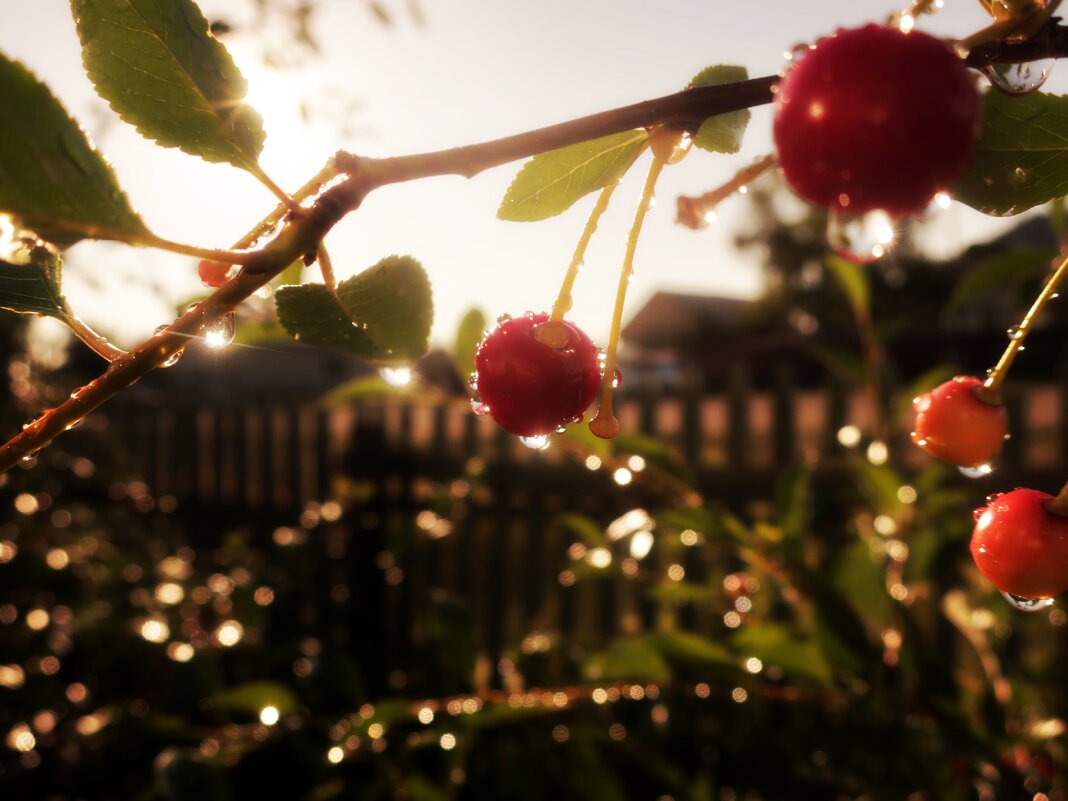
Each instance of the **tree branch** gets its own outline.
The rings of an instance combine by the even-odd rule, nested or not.
[[[171,358],[206,326],[237,306],[297,259],[313,249],[344,216],[357,208],[368,193],[379,186],[439,175],[454,174],[470,177],[484,170],[539,153],[636,128],[663,125],[694,131],[707,117],[771,102],[779,76],[767,76],[742,82],[701,87],[504,138],[446,150],[384,159],[370,159],[339,152],[333,165],[348,178],[319,195],[307,212],[292,218],[270,242],[259,250],[239,255],[244,269],[209,297],[176,319],[168,328],[145,341],[112,363],[100,377],[74,392],[68,400],[42,415],[0,447],[0,472],[5,472],[24,458],[37,452],[113,396]],[[1068,55],[1068,32],[1051,21],[1027,42],[995,42],[975,48],[967,58],[970,66]]]

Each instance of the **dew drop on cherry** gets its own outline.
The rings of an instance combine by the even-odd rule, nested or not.
[[[472,412],[478,416],[484,416],[490,413],[490,407],[478,398],[472,398],[470,402]]]
[[[995,88],[1008,95],[1021,95],[1028,94],[1037,90],[1045,83],[1057,59],[1049,58],[1023,63],[1006,63],[992,64],[984,67],[983,72]]]
[[[1038,612],[1049,607],[1053,604],[1053,598],[1031,598],[1018,596],[1002,591],[1002,595],[1009,604],[1011,606],[1019,611],[1028,612]]]
[[[988,463],[970,467],[959,466],[958,470],[962,476],[971,479],[975,479],[982,478],[989,475],[993,472],[993,466]]]
[[[978,522],[983,515],[987,511],[987,507],[979,507],[974,509],[972,515],[974,520]]]
[[[896,236],[892,220],[888,214],[880,209],[862,214],[856,214],[841,210],[831,210],[828,219],[827,238],[830,245],[840,256],[858,264],[870,263],[886,255]]]
[[[520,443],[532,450],[542,450],[548,447],[550,440],[550,436],[545,434],[530,436],[519,436]]]

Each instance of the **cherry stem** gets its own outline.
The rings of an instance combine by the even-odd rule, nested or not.
[[[336,293],[337,287],[337,283],[332,261],[326,248],[325,241],[319,243],[317,250],[317,258],[325,285],[332,293]]]
[[[1045,508],[1050,513],[1068,517],[1068,482],[1066,482],[1057,495],[1051,500],[1046,503]]]
[[[299,204],[275,182],[266,173],[256,162],[248,166],[250,173],[264,184],[280,201],[290,211],[299,212],[300,208]]]
[[[1011,335],[1009,344],[981,387],[977,392],[977,397],[984,401],[997,403],[998,392],[1017,354],[1022,347],[1025,339],[1032,327],[1035,319],[1050,299],[1056,294],[1055,289],[1068,271],[1068,258],[1065,258],[1060,264],[1047,281],[1044,287],[1019,325]]]
[[[86,345],[92,350],[107,361],[112,362],[124,355],[127,352],[114,345],[103,336],[90,327],[76,315],[72,314],[62,320],[74,334]]]
[[[608,207],[612,195],[618,185],[618,181],[613,181],[601,191],[593,208],[581,235],[558,295],[551,312],[550,320],[557,321],[562,320],[572,305],[572,291],[589,243],[596,230],[601,217]]]
[[[738,171],[731,179],[714,189],[699,196],[678,196],[677,201],[677,223],[695,229],[702,227],[708,222],[707,215],[721,202],[746,186],[777,163],[777,159],[772,153],[761,158],[754,163]]]
[[[626,249],[618,285],[610,333],[605,357],[598,411],[591,423],[591,429],[600,436],[596,429],[603,426],[616,424],[612,408],[617,352],[626,294],[633,274],[633,265],[637,245],[645,218],[653,200],[656,183],[667,161],[662,156],[654,154],[627,240]]]

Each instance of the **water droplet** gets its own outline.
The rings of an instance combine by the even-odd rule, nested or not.
[[[562,424],[555,429],[556,433],[561,434],[562,434],[566,433],[567,429],[567,425],[566,424]]]
[[[482,416],[486,415],[490,413],[490,407],[478,398],[472,398],[470,402],[472,411],[475,415]]]
[[[986,497],[986,501],[988,504],[992,504],[998,500],[1003,494],[999,492],[990,494]]]
[[[230,345],[236,335],[237,325],[236,312],[231,310],[205,328],[203,332],[203,339],[209,347],[220,349]]]
[[[985,464],[972,467],[967,467],[961,466],[957,468],[960,474],[967,478],[974,479],[981,478],[990,475],[993,471],[992,465],[988,464]]]
[[[1012,340],[1018,339],[1020,335],[1019,327],[1015,325],[1007,329],[1006,333],[1009,339]]]
[[[810,51],[813,48],[807,43],[802,42],[794,45],[792,48],[784,53],[784,58],[788,61],[790,65],[795,65],[801,61]]]
[[[974,509],[972,514],[975,521],[979,520],[988,509],[985,507],[979,507]]]
[[[183,348],[176,351],[159,365],[164,368],[172,367],[179,362],[184,352],[184,348]]]
[[[413,373],[412,368],[406,364],[401,366],[385,366],[380,368],[379,372],[384,382],[393,387],[399,388],[407,386],[411,384]]]
[[[1053,598],[1029,598],[1015,595],[1005,592],[1000,593],[1010,605],[1017,610],[1025,612],[1037,612],[1047,608],[1053,604]]]
[[[533,450],[540,450],[544,449],[549,445],[550,439],[546,433],[541,435],[537,435],[524,437],[524,436],[519,437],[519,440],[524,446]]]
[[[620,369],[617,367],[614,372],[613,380],[612,384],[613,388],[618,388],[622,384],[623,380],[623,375]]]
[[[168,326],[167,324],[163,324],[156,327],[154,331],[154,336],[157,336],[167,330]]]
[[[30,418],[25,422],[23,424],[22,429],[25,430],[31,427],[40,420],[44,416],[43,412]]]
[[[827,239],[832,248],[841,256],[855,263],[864,264],[877,260],[887,253],[895,238],[896,234],[892,219],[885,211],[877,210],[861,214],[857,214],[833,209],[828,220]]]
[[[511,320],[512,316],[505,313],[498,316],[496,319],[497,326],[503,324]]]
[[[1017,64],[990,64],[983,68],[983,72],[993,86],[1008,95],[1021,95],[1030,93],[1039,89],[1047,79],[1056,60],[1051,58]]]

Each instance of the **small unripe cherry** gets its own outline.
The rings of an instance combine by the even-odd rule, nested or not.
[[[1068,589],[1068,517],[1049,511],[1048,506],[1054,496],[1031,489],[1017,489],[1011,492],[989,497],[987,506],[975,511],[976,523],[971,540],[970,549],[975,563],[984,576],[1002,591],[1018,597],[1035,599],[1052,597]]]
[[[504,319],[481,343],[474,359],[476,371],[474,385],[484,410],[502,427],[523,438],[546,435],[581,418],[594,399],[601,381],[601,371],[598,350],[586,334],[574,324],[564,321],[549,322],[548,314],[528,313],[520,317]],[[550,345],[540,340],[538,333],[543,326]]]
[[[957,376],[913,400],[916,417],[912,440],[930,454],[944,461],[963,467],[977,467],[988,463],[1001,451],[1008,428],[1008,420],[1005,408],[1002,404],[989,402],[981,397],[983,382],[975,376]]]
[[[785,74],[777,89],[774,134],[777,157],[787,183],[803,199],[831,210],[860,214],[880,208],[895,217],[922,210],[937,192],[947,189],[971,163],[982,108],[976,77],[948,44],[920,31],[903,32],[899,28],[871,24],[824,38]]]
[[[231,265],[205,259],[200,261],[198,268],[198,274],[201,281],[207,287],[217,288],[223,285],[228,281]]]

